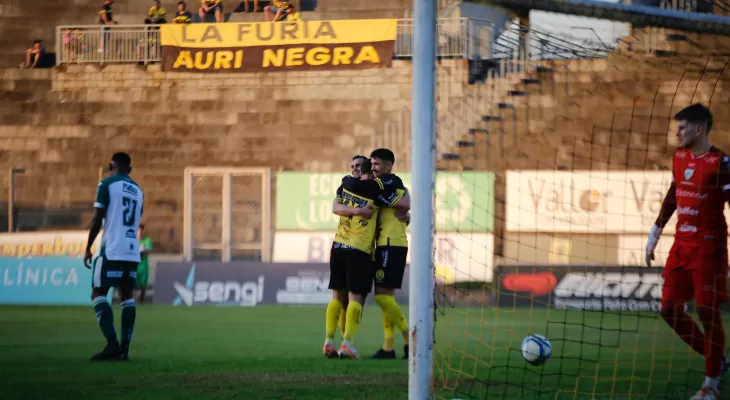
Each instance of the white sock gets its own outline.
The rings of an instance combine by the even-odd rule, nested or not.
[[[718,391],[719,377],[707,377],[706,375],[703,386],[705,388],[709,388],[715,391]]]

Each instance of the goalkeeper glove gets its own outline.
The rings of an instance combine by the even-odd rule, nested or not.
[[[650,231],[646,246],[646,250],[645,259],[647,267],[651,267],[651,261],[654,260],[654,252],[657,245],[662,232],[662,228],[661,228],[655,224],[652,227]]]

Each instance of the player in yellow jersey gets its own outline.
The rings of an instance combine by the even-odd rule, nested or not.
[[[406,228],[408,224],[408,216],[403,214],[403,210],[399,210],[392,208],[383,208],[377,216],[378,231],[376,238],[376,247],[374,269],[375,299],[383,314],[384,342],[382,348],[371,357],[375,359],[395,359],[394,340],[395,327],[399,330],[404,340],[404,359],[408,359],[408,323],[395,299],[395,291],[401,288],[405,271],[408,248],[408,240],[406,234]],[[373,151],[370,155],[370,159],[374,176],[381,180],[386,189],[393,191],[400,196],[406,195],[407,191],[401,179],[392,173],[392,168],[396,158],[390,149],[381,148]]]
[[[333,200],[333,213],[341,217],[358,216],[368,218],[372,218],[372,209],[368,207],[364,208],[354,208],[343,206],[338,197]],[[334,298],[337,298],[342,304],[342,310],[338,322],[338,326],[343,339],[346,327],[346,311],[348,304],[348,297],[346,292],[338,293],[335,290]],[[352,157],[351,166],[351,176],[358,179],[361,179],[361,167],[364,160],[368,160],[367,157],[358,154]]]
[[[409,209],[409,198],[399,195],[393,190],[386,189],[379,179],[371,179],[369,160],[363,160],[361,168],[361,180],[351,176],[344,177],[337,191],[337,199],[342,206],[350,208],[370,208],[372,213],[371,217],[357,215],[341,216],[330,255],[330,279],[329,288],[333,290],[335,295],[328,305],[326,315],[326,336],[323,352],[328,358],[336,357],[358,359],[359,355],[353,342],[360,323],[363,303],[372,286],[372,257],[376,228],[376,218],[380,207],[395,207],[401,209]],[[346,326],[339,352],[335,352],[334,337],[343,303],[342,295],[347,292]]]

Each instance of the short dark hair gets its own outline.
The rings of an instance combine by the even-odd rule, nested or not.
[[[39,39],[35,39],[37,40],[34,40],[33,44],[36,45],[34,44],[39,44],[43,42],[43,41]]]
[[[360,154],[356,155],[352,157],[352,161],[359,159],[367,160],[368,158],[362,155],[358,155]]]
[[[288,10],[289,9],[295,9],[295,7],[291,4],[289,4],[286,9]]]
[[[140,223],[138,227],[140,227],[138,228],[144,230],[145,226],[144,223]]]
[[[678,121],[687,121],[688,123],[703,124],[706,126],[706,133],[709,133],[711,129],[713,120],[713,115],[709,109],[700,103],[696,103],[685,108],[680,111],[675,115],[674,119]]]
[[[371,158],[378,158],[385,161],[389,161],[393,163],[395,162],[395,158],[394,154],[391,150],[384,148],[380,148],[371,152],[370,157]]]
[[[364,174],[371,174],[372,172],[372,164],[370,160],[366,158],[365,157],[361,166],[361,173]]]
[[[121,166],[130,167],[131,165],[131,158],[127,153],[123,152],[117,152],[112,156],[112,160],[118,167]]]

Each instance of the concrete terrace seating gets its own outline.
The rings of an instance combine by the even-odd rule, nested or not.
[[[372,148],[373,136],[408,105],[410,96],[410,63],[395,60],[393,68],[349,71],[231,74],[212,74],[202,80],[200,74],[162,73],[159,66],[111,65],[100,68],[95,65],[72,65],[50,70],[0,69],[0,166],[6,169],[12,166],[27,169],[21,180],[27,183],[16,190],[16,200],[27,206],[61,207],[92,199],[98,177],[98,168],[104,166],[113,151],[128,150],[134,159],[135,177],[146,189],[149,211],[145,218],[150,229],[167,238],[170,227],[182,234],[183,172],[187,166],[224,166],[285,168],[297,170],[322,171],[342,170],[352,154]],[[180,250],[179,233],[176,241],[161,244],[163,248]],[[7,180],[0,180],[0,188],[7,194]]]

